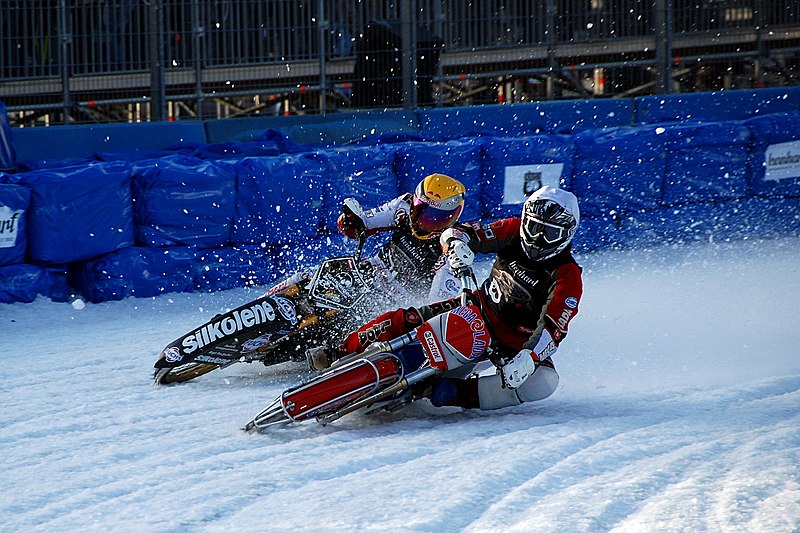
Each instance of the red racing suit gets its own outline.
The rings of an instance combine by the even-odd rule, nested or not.
[[[523,348],[531,349],[535,360],[543,361],[553,355],[561,341],[566,337],[570,321],[577,315],[582,291],[581,269],[572,256],[570,246],[548,260],[533,261],[526,256],[521,246],[519,218],[508,218],[485,224],[474,223],[458,225],[462,237],[475,253],[495,253],[496,257],[490,273],[476,293],[487,322],[501,356],[512,357]],[[420,307],[386,312],[350,334],[339,348],[340,354],[359,352],[376,340],[388,340],[409,331],[431,317],[460,305],[458,298]]]

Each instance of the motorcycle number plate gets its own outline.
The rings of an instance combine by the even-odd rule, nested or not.
[[[316,273],[311,283],[310,290],[310,295],[322,304],[331,308],[340,310],[351,309],[366,295],[370,287],[359,271],[357,262],[354,257],[342,257],[327,260],[322,263]]]

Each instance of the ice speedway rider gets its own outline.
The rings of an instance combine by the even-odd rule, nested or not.
[[[555,391],[560,378],[551,359],[567,334],[569,323],[577,314],[582,291],[581,269],[571,253],[571,242],[579,224],[579,208],[577,199],[570,191],[544,186],[532,194],[524,204],[520,218],[506,218],[487,224],[474,223],[462,224],[444,231],[439,241],[453,270],[471,265],[477,252],[496,254],[490,275],[471,296],[481,309],[493,339],[493,361],[484,361],[465,366],[459,375],[438,379],[424,394],[437,406],[450,405],[491,410],[546,398]],[[461,305],[456,298],[416,308],[399,309],[382,314],[349,335],[337,350],[325,349],[310,350],[309,362],[320,369],[331,356],[360,352],[371,342],[390,339],[412,330],[430,317]],[[406,354],[407,362],[412,368],[423,361],[420,350],[419,358]]]
[[[364,211],[356,200],[349,199],[344,202],[343,211],[337,221],[338,230],[349,239],[385,232],[391,233],[387,242],[383,243],[374,255],[364,260],[371,265],[368,273],[373,279],[373,290],[367,302],[360,308],[341,320],[329,323],[322,328],[310,328],[297,333],[287,355],[292,360],[305,360],[305,349],[325,338],[341,339],[348,331],[376,313],[402,305],[411,305],[422,302],[433,302],[459,295],[460,283],[453,274],[442,252],[438,239],[442,232],[456,223],[465,206],[466,189],[462,183],[450,176],[436,173],[427,176],[418,183],[413,193],[406,193],[377,207]],[[268,295],[279,293],[295,285],[310,281],[313,273],[299,272],[268,291]]]
[[[351,239],[359,238],[362,234],[368,236],[383,232],[391,232],[391,236],[368,261],[372,266],[376,292],[387,299],[391,307],[420,301],[431,302],[456,296],[460,290],[460,284],[447,266],[438,241],[442,231],[454,225],[458,220],[465,206],[466,188],[462,183],[450,176],[435,173],[427,176],[418,183],[413,193],[406,193],[379,206],[365,211],[352,198],[345,202],[342,214],[338,217],[337,226],[341,233]],[[297,282],[297,277],[310,274],[300,272],[269,292],[279,292],[280,288]]]

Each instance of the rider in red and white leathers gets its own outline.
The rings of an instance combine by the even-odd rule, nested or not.
[[[496,257],[489,276],[475,293],[493,338],[495,353],[493,360],[506,362],[496,369],[487,361],[466,367],[462,376],[440,380],[432,387],[431,400],[434,405],[457,405],[488,410],[546,398],[555,391],[559,378],[551,359],[567,333],[570,322],[577,314],[582,291],[581,269],[571,254],[571,242],[579,223],[578,201],[573,194],[561,189],[542,187],[525,202],[521,218],[507,218],[488,224],[465,224],[446,230],[440,240],[452,268],[458,269],[470,265],[476,253],[495,253]],[[382,315],[350,334],[338,349],[339,354],[359,352],[376,340],[388,340],[413,329],[431,317],[460,305],[457,298],[417,308],[398,309]]]

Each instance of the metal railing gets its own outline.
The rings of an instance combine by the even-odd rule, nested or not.
[[[0,3],[0,98],[6,103],[13,124],[21,126],[63,123],[196,119],[259,114],[330,113],[340,109],[458,105],[568,98],[594,98],[796,84],[800,51],[800,4],[795,0],[411,0],[400,2],[388,0],[5,0]]]

